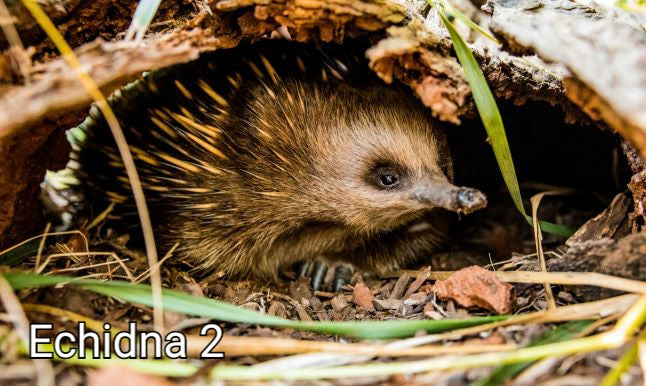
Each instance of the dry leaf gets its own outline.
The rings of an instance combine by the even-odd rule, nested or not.
[[[512,286],[508,283],[502,282],[491,272],[483,268],[477,266],[473,266],[458,271],[446,280],[436,282],[433,290],[442,300],[453,299],[464,307],[471,307],[475,306],[487,309],[498,314],[505,314],[511,312],[512,302]]]
[[[361,309],[368,311],[374,310],[373,303],[374,298],[369,288],[364,283],[359,281],[355,284],[354,288],[353,297],[353,302]]]

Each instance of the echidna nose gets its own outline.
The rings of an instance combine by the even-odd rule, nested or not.
[[[439,181],[435,180],[417,188],[413,194],[413,198],[423,203],[460,213],[467,214],[480,209],[486,207],[487,203],[486,197],[483,193],[476,189],[467,187],[458,187],[451,184],[447,181]]]
[[[459,188],[456,198],[456,211],[459,211],[467,213],[483,208],[487,205],[487,201],[486,197],[483,193],[478,190],[471,188],[461,187],[463,188]]]

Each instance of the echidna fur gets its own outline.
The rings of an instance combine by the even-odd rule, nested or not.
[[[409,191],[422,181],[449,181],[452,177],[451,159],[443,132],[422,105],[408,91],[397,85],[386,85],[368,70],[365,58],[346,52],[364,52],[357,47],[327,46],[317,47],[281,40],[269,40],[203,55],[199,60],[150,73],[110,100],[124,130],[144,188],[161,254],[179,242],[174,256],[205,272],[221,271],[230,276],[276,277],[282,266],[298,261],[319,258],[348,261],[364,269],[384,272],[424,259],[439,248],[448,230],[445,211],[412,199]],[[79,166],[77,171],[88,206],[96,213],[115,203],[110,217],[115,227],[139,236],[139,224],[123,164],[102,115],[94,108],[82,127],[87,137],[73,155]],[[375,170],[386,167],[395,169],[403,181],[396,189],[376,189],[372,183]]]

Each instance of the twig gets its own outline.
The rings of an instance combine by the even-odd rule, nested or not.
[[[119,260],[115,261],[107,261],[102,263],[98,263],[85,266],[66,268],[58,270],[56,270],[56,274],[67,272],[75,272],[86,269],[112,265],[122,263],[120,262],[122,261]]]
[[[537,255],[542,272],[547,272],[547,269],[542,244],[542,235],[538,218],[538,208],[543,197],[546,195],[560,194],[560,191],[550,191],[541,193],[531,196],[532,215],[532,222],[535,244]],[[548,307],[552,309],[556,308],[556,302],[552,291],[551,284],[548,282],[543,283]]]
[[[163,318],[162,285],[160,272],[156,267],[158,259],[152,226],[141,182],[131,153],[125,137],[117,118],[99,87],[84,68],[72,49],[53,23],[38,4],[33,0],[21,0],[25,6],[60,51],[63,57],[78,76],[80,81],[95,101],[110,128],[125,167],[132,190],[140,221],[149,264],[151,268],[151,276],[152,296],[154,307],[153,317],[156,330],[163,334]]]
[[[159,269],[164,262],[171,257],[176,248],[179,246],[179,242],[173,245],[162,259],[156,264],[155,269]],[[133,283],[137,284],[149,277],[150,272],[153,267],[149,267],[147,270],[135,278],[134,277]]]
[[[39,245],[37,253],[35,267],[35,272],[40,274],[41,270],[40,268],[39,268],[43,250],[44,249],[47,236],[51,227],[51,223],[47,223],[46,227],[40,242]]]
[[[81,231],[77,230],[72,230],[74,231],[70,231],[52,232],[47,234],[47,236],[53,236],[73,234],[79,234],[83,238],[85,243],[86,251],[89,252],[89,243],[87,237]],[[29,238],[4,250],[0,251],[0,255],[3,255],[24,245],[34,240],[41,238],[45,236],[45,234],[41,234],[36,236]]]
[[[74,252],[70,251],[70,252],[55,253],[53,254],[47,255],[45,260],[42,265],[39,271],[42,272],[46,266],[50,263],[52,259],[59,257],[66,257],[73,256],[71,257],[90,256],[105,256],[112,257],[116,259],[119,259],[117,255],[113,252]],[[56,272],[48,272],[44,275],[55,273]]]
[[[114,208],[115,203],[111,202],[108,207],[92,220],[89,224],[84,227],[85,231],[88,231],[99,224],[111,213]]]
[[[502,281],[509,282],[540,284],[547,282],[559,285],[586,285],[599,287],[634,293],[646,293],[646,282],[593,272],[542,272],[520,271],[507,272],[505,271],[496,271],[491,273]],[[454,271],[435,271],[429,273],[429,280],[444,280],[454,274]],[[397,272],[387,276],[392,277],[398,277],[404,272],[415,275],[423,271],[407,270]]]

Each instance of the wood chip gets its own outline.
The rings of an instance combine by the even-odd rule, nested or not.
[[[303,321],[309,322],[313,321],[312,319],[304,308],[299,304],[294,304],[294,306],[296,310],[300,320]]]
[[[407,287],[410,280],[410,276],[408,273],[404,272],[399,278],[395,284],[390,296],[391,299],[400,299],[403,295]]]
[[[300,302],[302,298],[308,299],[312,297],[312,291],[310,288],[310,284],[308,278],[300,278],[296,280],[289,283],[289,295],[295,300]]]
[[[416,292],[417,292],[427,279],[429,275],[430,269],[430,267],[427,267],[427,268],[418,274],[415,280],[411,284],[408,288],[404,296],[405,298]]]
[[[335,321],[343,321],[344,319],[344,315],[340,312],[336,312],[338,311],[331,310],[329,315],[330,319],[334,320]]]
[[[319,321],[329,321],[330,319],[326,311],[324,310],[320,310],[322,311],[318,311],[315,313]]]
[[[433,292],[433,285],[431,284],[426,284],[419,288],[420,292],[424,292],[428,294],[429,293]]]
[[[279,301],[272,301],[268,309],[267,314],[273,316],[282,317],[280,318],[285,318],[287,314],[286,309],[283,303]]]
[[[429,318],[435,320],[439,320],[444,319],[444,316],[439,312],[435,310],[435,306],[431,303],[427,303],[424,307],[423,312],[424,315]]]
[[[403,301],[400,299],[374,299],[373,302],[375,308],[379,310],[395,310],[402,309],[403,307]]]
[[[414,305],[412,306],[421,305],[427,303],[429,298],[429,295],[424,292],[419,292],[412,294],[404,299],[403,302],[406,305]]]
[[[330,303],[332,307],[335,312],[341,312],[348,304],[346,300],[344,295],[340,294],[331,299]]]
[[[315,296],[314,296],[309,299],[310,308],[311,307],[313,311],[318,311],[322,310],[323,306],[321,301]]]

